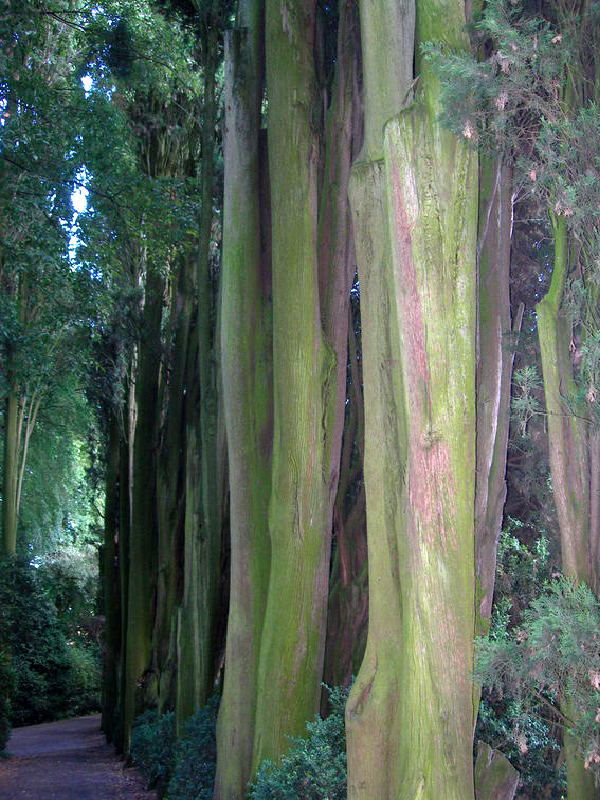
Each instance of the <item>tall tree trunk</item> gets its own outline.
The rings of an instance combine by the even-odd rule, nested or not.
[[[582,581],[594,586],[595,566],[592,560],[590,537],[590,502],[588,436],[585,422],[567,411],[563,399],[576,392],[569,349],[570,339],[570,324],[560,309],[569,268],[569,240],[565,218],[553,218],[555,242],[554,266],[549,290],[537,306],[537,319],[547,416],[549,455],[553,495],[555,501],[561,536],[562,567],[565,574],[577,581]],[[566,732],[565,745],[567,769],[567,786],[569,800],[596,800],[598,793],[592,773],[584,768],[583,760],[577,753],[576,741]],[[563,709],[566,716],[571,717],[572,709],[568,706]]]
[[[354,324],[350,317],[349,324],[349,352],[350,374],[347,410],[340,469],[340,479],[333,517],[333,534],[338,545],[332,558],[328,614],[328,623],[324,675],[324,681],[328,686],[349,685],[352,676],[357,674],[365,652],[368,616],[368,590],[366,522],[366,500],[363,475],[364,453],[364,414],[362,380],[360,373]],[[326,705],[324,696],[322,706]]]
[[[405,448],[405,436],[401,411],[398,341],[389,335],[397,326],[391,279],[391,256],[386,215],[382,133],[384,123],[400,110],[413,78],[415,7],[411,0],[400,5],[386,0],[374,4],[360,1],[365,118],[364,148],[352,170],[349,190],[360,286],[365,426],[364,476],[366,490],[369,593],[369,625],[365,655],[346,708],[349,798],[394,796],[400,777],[396,770],[396,741],[389,738],[398,714],[400,654],[398,643],[402,641],[401,613],[397,580],[397,542],[403,532],[397,497]],[[384,31],[386,46],[377,39]],[[393,78],[383,81],[389,70]]]
[[[178,635],[177,727],[180,732],[183,722],[205,703],[213,688],[218,666],[217,640],[221,568],[221,515],[223,503],[219,491],[219,408],[217,396],[217,366],[216,301],[210,251],[212,234],[214,179],[214,157],[216,113],[216,72],[218,64],[218,35],[216,6],[212,6],[214,17],[205,21],[203,37],[204,69],[204,99],[202,125],[201,211],[196,282],[197,299],[196,326],[188,357],[189,361],[186,406],[186,443],[187,447],[183,606],[179,615]]]
[[[341,660],[331,667],[337,678],[349,670],[348,681],[351,676],[355,634],[365,621],[366,601],[366,535],[358,526],[363,522],[360,496],[353,515],[344,526],[346,490],[352,477],[349,471],[351,454],[354,449],[354,437],[362,438],[362,389],[358,372],[355,335],[350,310],[350,291],[356,271],[356,264],[348,195],[349,177],[352,162],[362,146],[362,105],[358,90],[360,62],[356,55],[359,48],[358,10],[354,2],[343,0],[339,5],[339,15],[336,70],[332,88],[332,98],[326,121],[325,166],[319,220],[318,250],[320,275],[320,291],[323,325],[327,341],[331,344],[336,358],[336,390],[335,401],[331,408],[330,458],[337,494],[329,500],[335,507],[332,526],[337,536],[338,547],[332,575],[338,575],[342,582],[334,596],[334,606],[329,598],[329,614],[333,613],[338,622],[328,626],[328,646],[331,657],[336,651]],[[344,428],[346,414],[349,340],[351,344],[352,407],[356,424],[353,429]],[[342,457],[342,435],[347,460]],[[343,568],[343,574],[334,570],[338,566]],[[339,475],[344,466],[347,474]],[[344,488],[339,491],[340,479]]]
[[[14,389],[9,392],[5,402],[4,438],[3,484],[2,489],[2,514],[3,554],[8,555],[14,555],[16,550],[18,515],[17,502],[17,495],[19,464],[18,412],[19,398]]]
[[[480,164],[479,197],[477,385],[477,461],[475,507],[476,621],[475,635],[482,635],[487,632],[491,615],[495,576],[497,546],[500,536],[506,492],[506,462],[510,417],[510,392],[514,350],[511,321],[509,284],[512,220],[512,174],[500,161],[482,158]],[[521,306],[515,317],[516,333],[519,329],[523,311]]]
[[[333,248],[319,258],[317,212],[318,141],[316,127],[318,106],[315,94],[314,51],[315,7],[311,0],[286,3],[268,0],[266,8],[266,51],[269,104],[269,153],[271,200],[276,213],[272,216],[274,423],[272,484],[269,508],[269,530],[271,541],[271,568],[257,679],[257,701],[252,770],[266,757],[278,757],[289,745],[289,736],[300,733],[319,705],[325,641],[332,514],[337,488],[345,391],[347,313],[351,280],[344,255],[347,216],[344,192],[334,199],[329,222]],[[343,184],[343,160],[332,168]],[[349,160],[349,141],[339,143]]]
[[[218,756],[215,798],[243,798],[251,772],[256,700],[256,679],[270,568],[270,544],[268,534],[268,507],[271,484],[271,458],[273,429],[271,275],[269,254],[261,246],[261,230],[268,225],[268,210],[261,203],[261,178],[267,178],[265,149],[259,146],[261,83],[261,43],[262,3],[248,2],[240,5],[238,28],[227,35],[225,49],[225,163],[221,348],[224,409],[229,454],[231,535],[231,584],[223,695],[218,722]]]
[[[161,355],[161,326],[164,286],[164,279],[156,265],[148,263],[143,320],[143,335],[139,349],[139,367],[135,390],[137,414],[133,451],[132,520],[129,544],[128,609],[126,644],[125,689],[123,704],[124,750],[128,754],[131,726],[135,714],[140,712],[156,695],[156,687],[149,682],[152,652],[152,635],[156,597],[157,541],[156,497],[156,467],[158,416],[158,367]]]
[[[327,363],[321,330],[318,291],[316,206],[318,146],[312,119],[314,80],[313,44],[315,17],[313,1],[294,0],[282,6],[277,0],[266,0],[266,50],[269,103],[269,153],[271,200],[276,213],[272,219],[274,422],[272,486],[269,508],[269,530],[271,541],[271,567],[256,686],[256,709],[252,769],[253,773],[265,757],[277,757],[288,745],[287,735],[300,733],[318,707],[323,654],[323,626],[326,609],[328,561],[327,487],[324,482],[324,460],[322,383],[333,363]]]
[[[112,408],[110,412],[110,423],[107,450],[106,475],[106,495],[104,521],[103,576],[105,625],[102,706],[102,728],[108,741],[113,742],[115,728],[115,716],[118,704],[121,633],[121,607],[119,565],[119,528],[120,484],[119,480],[121,448],[120,431],[116,409]]]
[[[113,741],[117,750],[122,753],[125,749],[124,702],[126,690],[126,666],[130,555],[129,548],[131,525],[133,470],[133,444],[135,424],[135,390],[133,377],[135,372],[134,365],[135,358],[132,352],[129,358],[129,374],[125,379],[125,395],[120,413],[120,450],[119,491],[119,537],[118,548],[120,607],[120,664],[118,702],[113,737]]]
[[[475,155],[442,128],[438,121],[438,85],[432,75],[421,69],[418,101],[385,125],[385,165],[373,159],[356,165],[350,187],[361,281],[365,396],[365,466],[370,580],[369,631],[366,655],[347,707],[350,798],[443,798],[462,800],[473,796],[472,731],[473,718],[472,687],[474,611],[475,352],[477,177]],[[417,5],[417,42],[443,38],[451,47],[466,48],[464,8],[460,2],[438,3],[422,0]],[[397,113],[408,90],[411,74],[401,70],[403,82],[397,89]],[[378,25],[371,4],[361,16],[361,24]],[[407,41],[412,27],[407,16],[401,38]],[[379,57],[393,59],[393,51]]]
[[[189,331],[194,305],[194,281],[192,272],[196,263],[189,253],[180,257],[178,274],[174,281],[170,314],[171,344],[169,376],[166,382],[166,397],[163,428],[158,461],[157,492],[158,524],[158,557],[156,621],[154,630],[155,668],[158,677],[159,709],[172,709],[175,705],[176,683],[176,638],[177,616],[176,608],[179,598],[185,515],[185,443],[184,439],[185,421],[186,375]]]

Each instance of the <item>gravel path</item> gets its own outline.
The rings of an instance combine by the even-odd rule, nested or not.
[[[100,729],[100,715],[89,716],[14,729],[7,748],[12,758],[0,761],[0,800],[155,800],[156,794],[144,791],[143,781],[134,769],[123,769],[123,763],[116,755],[112,746],[107,745]]]

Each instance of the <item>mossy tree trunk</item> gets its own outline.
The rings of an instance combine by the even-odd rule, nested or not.
[[[147,266],[143,320],[143,335],[139,347],[139,366],[135,385],[136,415],[137,419],[133,445],[133,482],[131,492],[132,506],[129,545],[128,599],[125,676],[125,693],[123,699],[124,750],[128,753],[131,725],[135,715],[143,710],[156,697],[156,688],[149,683],[152,652],[152,637],[156,596],[157,549],[158,545],[156,507],[156,458],[157,454],[159,367],[162,349],[161,328],[164,288],[164,277],[157,265],[149,261]]]
[[[225,113],[225,166],[221,348],[224,407],[229,456],[231,531],[231,584],[223,695],[218,724],[218,759],[215,798],[243,798],[251,772],[256,706],[256,680],[270,569],[270,543],[268,533],[268,507],[271,484],[271,460],[273,425],[271,271],[268,249],[261,245],[261,231],[267,231],[269,211],[261,201],[261,185],[268,177],[265,148],[260,147],[261,55],[262,3],[242,3],[238,15],[238,26],[226,38]]]
[[[319,148],[313,116],[315,97],[313,53],[315,10],[312,0],[293,0],[282,5],[278,0],[266,0],[266,54],[269,103],[269,154],[271,199],[274,212],[272,219],[274,422],[272,485],[269,507],[269,531],[271,543],[271,568],[256,683],[256,711],[252,765],[253,773],[265,757],[276,758],[289,746],[288,734],[299,734],[318,707],[323,654],[329,556],[328,540],[326,454],[323,384],[329,383],[334,392],[333,359],[323,339],[319,299],[317,253],[317,173]]]
[[[167,356],[168,364],[165,379],[165,394],[158,462],[157,488],[158,536],[157,608],[154,630],[154,666],[158,681],[159,709],[172,709],[175,705],[176,675],[176,654],[175,650],[177,617],[176,606],[180,600],[181,572],[185,514],[185,401],[187,392],[186,377],[189,331],[195,306],[193,273],[195,262],[190,251],[180,255],[178,273],[173,279],[170,309],[170,352]]]
[[[340,479],[333,517],[333,531],[336,547],[332,556],[324,678],[328,686],[349,685],[352,676],[357,674],[364,654],[368,619],[368,575],[366,524],[366,499],[363,476],[364,450],[364,410],[361,365],[357,344],[357,321],[351,318],[349,322],[349,369],[347,407],[340,470]],[[326,696],[321,707],[326,711]]]
[[[204,15],[200,36],[202,44],[204,75],[204,90],[202,120],[201,208],[195,288],[197,300],[194,333],[189,342],[186,408],[186,505],[185,511],[183,597],[177,632],[178,669],[176,707],[178,732],[185,720],[204,704],[213,690],[218,667],[218,645],[222,533],[222,507],[219,449],[219,406],[217,394],[218,378],[218,358],[216,270],[211,255],[213,212],[215,128],[216,122],[216,73],[218,66],[219,32],[217,9],[214,3],[211,12]]]
[[[553,217],[555,244],[554,266],[549,290],[537,306],[537,320],[547,417],[549,455],[553,496],[555,501],[561,537],[562,567],[565,574],[577,581],[583,581],[594,587],[597,567],[593,559],[593,548],[590,535],[591,508],[590,487],[590,455],[588,451],[588,432],[586,422],[569,412],[565,404],[566,398],[575,394],[576,389],[570,350],[571,336],[571,325],[561,306],[569,270],[569,238],[564,217]],[[576,743],[567,732],[565,739],[568,796],[570,800],[596,800],[598,794],[592,773],[584,768],[583,760],[576,752]],[[571,716],[571,709],[567,706],[563,709],[567,717]]]
[[[364,625],[367,602],[366,583],[366,538],[364,526],[364,493],[359,491],[351,510],[347,510],[347,494],[355,488],[362,471],[363,420],[362,389],[353,316],[350,307],[350,289],[357,270],[348,197],[350,168],[363,143],[362,105],[358,87],[360,63],[355,54],[360,48],[358,10],[354,2],[341,2],[339,7],[336,70],[331,92],[332,97],[326,120],[324,173],[319,220],[319,247],[320,291],[324,329],[336,355],[336,393],[332,416],[331,446],[338,464],[332,527],[337,546],[331,572],[326,653],[325,680],[336,684],[350,681],[353,661],[357,668],[362,656],[360,639],[361,629]],[[345,413],[349,401],[350,415]],[[348,397],[348,382],[351,392]]]
[[[108,741],[112,742],[115,737],[115,717],[119,700],[119,692],[121,633],[121,613],[119,547],[120,532],[119,527],[120,513],[120,480],[121,437],[117,411],[114,407],[111,411],[106,463],[106,492],[104,520],[103,575],[103,586],[105,622],[102,703],[102,728]]]
[[[4,447],[3,470],[2,501],[2,547],[4,555],[14,555],[16,551],[18,517],[17,500],[18,470],[19,461],[18,416],[19,399],[16,391],[12,388],[5,401],[4,408]]]
[[[480,162],[479,195],[478,272],[477,405],[477,461],[475,507],[476,621],[475,635],[484,635],[489,628],[495,579],[496,557],[506,495],[506,462],[510,417],[511,380],[516,337],[520,329],[523,307],[517,310],[513,324],[511,318],[509,286],[512,220],[512,178],[510,170],[498,159],[482,158]]]
[[[240,30],[233,34],[228,46],[223,324],[223,378],[231,463],[232,559],[232,589],[224,697],[219,726],[218,797],[242,797],[245,783],[265,757],[278,757],[289,745],[288,735],[300,733],[319,706],[324,649],[332,512],[337,489],[344,412],[349,294],[354,270],[349,248],[346,190],[352,149],[352,85],[349,72],[341,76],[329,116],[330,130],[322,150],[319,143],[321,101],[315,89],[315,8],[313,2],[272,3],[266,7],[266,54],[269,107],[268,150],[269,167],[268,193],[260,183],[265,171],[258,135],[261,88],[261,5],[244,6],[239,17]],[[272,334],[269,322],[269,262],[272,266]],[[269,352],[273,359],[273,385],[268,384]],[[245,670],[245,687],[252,687],[252,697],[238,683]],[[275,212],[270,220],[268,197]],[[324,180],[319,199],[318,177]],[[322,166],[320,152],[327,152]]]
[[[421,69],[418,100],[385,125],[384,163],[374,143],[354,168],[351,192],[361,287],[365,397],[365,472],[369,553],[369,630],[366,655],[347,707],[350,798],[473,798],[472,730],[473,720],[472,686],[474,611],[475,380],[477,157],[438,124],[438,86],[432,75]],[[467,48],[464,8],[460,2],[437,3],[422,1],[416,8],[416,42],[441,39],[452,48]],[[410,85],[412,73],[405,64],[395,100],[397,113]],[[412,47],[410,9],[397,36]],[[371,4],[360,17],[363,25],[377,26]],[[395,58],[393,51],[379,54],[382,61]],[[376,142],[365,129],[365,142]]]
[[[369,591],[369,623],[365,655],[346,709],[349,797],[394,797],[399,783],[396,767],[396,741],[390,737],[398,716],[400,652],[398,646],[402,638],[401,617],[398,592],[396,543],[401,535],[401,522],[397,498],[405,449],[405,436],[401,410],[398,340],[389,335],[397,326],[391,279],[391,256],[386,215],[382,133],[384,123],[400,110],[413,78],[415,8],[412,1],[401,5],[383,0],[375,4],[360,2],[365,118],[365,140],[363,150],[352,170],[350,182],[350,199],[360,285],[365,427],[364,476],[366,493]],[[381,81],[389,67],[392,76],[389,81]],[[394,548],[387,553],[386,541]],[[386,38],[378,41],[381,30]]]
[[[289,736],[300,733],[319,706],[325,641],[332,515],[338,482],[345,393],[348,304],[353,272],[347,257],[348,212],[345,189],[350,165],[352,117],[348,76],[340,74],[341,101],[329,119],[334,132],[325,147],[324,185],[318,202],[320,98],[315,93],[315,5],[311,2],[279,2],[268,0],[266,7],[266,52],[269,105],[269,154],[272,221],[274,417],[272,484],[269,511],[271,568],[257,679],[257,703],[253,755],[253,771],[265,757],[277,758],[289,745]]]

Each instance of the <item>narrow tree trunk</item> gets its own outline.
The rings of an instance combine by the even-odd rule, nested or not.
[[[4,458],[3,465],[2,510],[3,551],[4,555],[14,555],[16,551],[17,529],[18,520],[17,495],[19,462],[18,411],[19,400],[15,390],[9,392],[5,402]]]
[[[346,708],[348,764],[348,798],[395,798],[401,775],[397,770],[397,741],[393,733],[396,729],[401,695],[399,676],[401,665],[402,620],[398,582],[398,562],[397,543],[402,535],[402,520],[398,501],[405,447],[405,436],[402,409],[399,341],[389,333],[397,328],[396,310],[390,283],[390,249],[385,214],[383,162],[358,162],[352,169],[350,192],[360,282],[365,423],[364,477],[366,490],[369,591],[369,626],[365,655]]]
[[[367,548],[366,531],[366,502],[363,474],[364,452],[364,412],[355,333],[352,320],[349,314],[349,338],[350,384],[340,470],[340,479],[334,511],[333,533],[338,543],[332,561],[330,584],[324,681],[328,686],[349,685],[353,675],[357,674],[365,650],[368,614]],[[361,481],[358,494],[351,500],[357,481]],[[328,698],[324,697],[322,703],[322,708]]]
[[[549,290],[537,306],[537,319],[547,416],[549,456],[553,491],[561,535],[562,568],[564,573],[575,580],[593,585],[595,572],[591,559],[590,533],[589,460],[585,422],[568,412],[563,399],[574,394],[575,386],[569,349],[570,327],[567,319],[560,311],[569,266],[567,226],[563,217],[553,220],[555,240],[554,266]],[[567,770],[567,786],[569,800],[596,800],[598,794],[592,773],[584,768],[583,760],[577,753],[576,743],[572,736],[565,733],[565,747]],[[564,707],[565,716],[570,717],[572,709]]]
[[[351,163],[362,146],[362,107],[357,78],[359,65],[356,53],[359,47],[359,30],[357,9],[354,3],[343,0],[339,5],[339,15],[336,70],[326,124],[324,181],[321,196],[318,248],[322,318],[325,335],[335,354],[336,372],[335,400],[328,412],[331,416],[328,461],[332,470],[332,490],[336,490],[335,498],[330,495],[329,502],[337,506],[332,519],[338,542],[336,565],[344,567],[344,574],[340,576],[344,586],[335,595],[335,608],[329,607],[337,618],[337,624],[328,625],[329,653],[345,656],[330,667],[339,675],[352,669],[354,642],[352,636],[365,620],[366,601],[365,582],[366,532],[355,529],[355,541],[351,539],[353,522],[357,526],[361,523],[360,498],[355,513],[346,530],[344,520],[345,491],[339,492],[342,437],[348,458],[353,450],[353,437],[362,434],[362,391],[357,374],[355,339],[350,312],[350,292],[356,269],[348,191]],[[356,426],[354,430],[344,430],[347,394],[348,348],[349,336],[354,346],[352,370]],[[349,565],[349,551],[353,551],[352,579],[346,569]],[[347,489],[350,476],[348,471],[343,479]],[[350,470],[349,457],[344,465]],[[357,579],[351,590],[348,585]]]
[[[142,711],[145,705],[156,697],[156,688],[150,681],[149,671],[152,653],[152,633],[156,598],[157,538],[156,499],[156,477],[158,376],[161,351],[161,327],[164,279],[155,265],[149,264],[147,274],[143,326],[144,335],[139,348],[139,369],[136,386],[137,424],[135,430],[133,451],[132,522],[129,545],[129,574],[125,677],[125,694],[123,702],[124,748],[128,752],[131,726],[134,716]]]
[[[109,742],[113,742],[115,727],[115,717],[118,705],[120,653],[121,641],[121,609],[119,563],[119,500],[120,488],[119,483],[121,446],[119,424],[115,409],[111,409],[111,414],[107,452],[106,475],[106,495],[104,521],[104,562],[103,566],[105,630],[104,637],[104,660],[102,706],[102,728]]]
[[[476,622],[475,635],[482,635],[487,632],[491,615],[495,576],[497,544],[500,536],[506,492],[506,462],[510,417],[510,393],[514,348],[511,323],[509,286],[512,219],[512,197],[511,172],[498,160],[482,159],[480,165],[479,198],[477,400],[477,461],[475,506]],[[516,326],[520,327],[521,308],[516,316]]]
[[[124,709],[124,701],[126,690],[126,666],[129,578],[129,547],[131,528],[132,493],[133,471],[133,442],[135,423],[134,376],[134,358],[132,353],[129,359],[130,374],[125,380],[125,394],[120,417],[119,531],[118,555],[119,567],[120,611],[121,615],[120,624],[121,637],[120,648],[120,665],[118,703],[113,739],[116,749],[123,753],[125,748]]]
[[[560,217],[555,224],[555,255],[553,272],[549,291],[536,307],[547,416],[549,453],[553,492],[561,534],[562,566],[565,574],[579,581],[590,581],[590,559],[588,535],[589,513],[588,459],[585,422],[566,412],[563,398],[574,394],[575,387],[569,350],[570,328],[567,318],[561,313],[561,304],[568,271],[568,239],[565,220]]]
[[[260,44],[261,2],[242,4],[238,17],[238,29],[227,34],[225,46],[225,163],[221,348],[224,410],[229,454],[231,534],[231,586],[223,694],[218,723],[218,756],[215,798],[243,798],[251,772],[256,704],[256,679],[270,568],[270,544],[268,534],[268,507],[271,484],[272,416],[272,331],[270,294],[271,286],[269,255],[261,250],[261,175],[266,176],[259,145],[261,83],[260,76]]]
[[[272,485],[269,512],[269,529],[271,540],[271,572],[258,669],[256,717],[252,766],[253,772],[265,757],[278,757],[289,745],[289,736],[301,733],[319,706],[325,639],[332,508],[339,462],[332,436],[339,389],[335,351],[323,338],[317,256],[317,174],[319,149],[315,130],[314,51],[315,8],[312,0],[294,0],[282,6],[278,0],[268,0],[266,8],[266,49],[269,102],[269,154],[271,199],[274,210],[272,225],[273,282],[274,430]]]
[[[176,608],[181,580],[180,571],[184,533],[185,501],[185,467],[184,416],[186,389],[185,380],[187,361],[189,329],[194,305],[193,290],[194,286],[193,275],[194,262],[190,254],[181,257],[179,271],[174,287],[171,314],[172,339],[169,376],[166,389],[167,397],[165,407],[163,433],[160,445],[157,482],[158,540],[157,606],[154,632],[155,668],[158,677],[159,709],[173,709],[175,704],[176,682],[176,655],[173,649],[177,619]]]
[[[179,615],[178,632],[177,729],[181,733],[183,722],[205,703],[212,691],[218,666],[217,643],[221,562],[221,523],[222,499],[219,495],[217,369],[216,344],[216,305],[210,253],[213,213],[214,168],[213,164],[216,115],[216,72],[218,60],[218,33],[215,18],[207,20],[203,38],[204,68],[204,102],[202,124],[202,163],[201,182],[202,206],[200,219],[196,281],[197,305],[195,334],[190,344],[186,407],[186,444],[187,450],[183,604]]]
[[[349,798],[394,797],[401,777],[397,769],[396,742],[390,734],[395,728],[399,711],[400,689],[398,682],[401,655],[397,645],[402,639],[397,570],[397,543],[403,529],[397,499],[405,448],[405,436],[401,407],[398,341],[388,331],[397,329],[396,310],[392,298],[390,241],[387,229],[383,157],[383,124],[401,109],[413,77],[415,2],[399,4],[382,0],[375,4],[360,1],[360,13],[363,65],[365,141],[362,154],[353,168],[350,183],[350,201],[360,284],[365,426],[364,477],[366,490],[369,593],[369,625],[365,655],[346,708]],[[381,80],[390,70],[390,80]]]

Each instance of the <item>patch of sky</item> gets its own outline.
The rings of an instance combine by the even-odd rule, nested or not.
[[[80,214],[87,213],[89,192],[86,186],[88,179],[88,171],[84,165],[76,174],[76,183],[71,194],[71,201],[74,211],[70,224],[69,253],[69,259],[74,269],[76,266],[76,256],[80,241],[77,235],[77,219]]]
[[[86,98],[88,97],[91,91],[93,83],[93,78],[89,75],[85,75],[80,79],[84,89]]]

